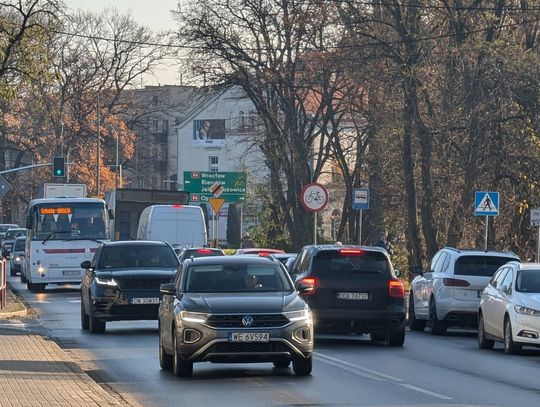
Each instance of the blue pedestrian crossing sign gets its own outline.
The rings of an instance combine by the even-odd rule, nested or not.
[[[475,207],[474,216],[497,216],[499,213],[499,192],[495,192],[475,191]]]

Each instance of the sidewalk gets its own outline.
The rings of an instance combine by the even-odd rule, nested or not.
[[[92,407],[115,406],[134,406],[120,397],[115,397],[103,389],[74,362],[65,351],[60,348],[55,342],[42,335],[29,331],[23,321],[16,319],[27,315],[27,308],[9,291],[9,299],[12,305],[10,309],[6,309],[0,312],[0,407],[56,407],[87,406]]]

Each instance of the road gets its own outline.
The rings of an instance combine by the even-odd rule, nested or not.
[[[158,364],[157,351],[158,346],[157,323],[152,321],[108,323],[106,334],[94,335],[80,329],[80,303],[78,287],[48,287],[44,294],[29,293],[16,277],[9,277],[11,284],[38,311],[40,324],[80,359],[94,364],[96,369],[89,373],[98,381],[108,385],[120,393],[126,393],[145,406],[183,405],[190,406],[454,406],[540,406],[540,350],[529,348],[522,355],[508,356],[503,353],[501,344],[493,351],[478,350],[474,332],[455,331],[444,337],[431,337],[428,333],[407,332],[405,348],[389,348],[371,343],[363,337],[338,337],[326,336],[317,339],[313,374],[309,377],[295,377],[290,369],[276,369],[270,364],[230,364],[224,365],[205,363],[195,364],[193,378],[177,379],[169,372],[161,371]]]

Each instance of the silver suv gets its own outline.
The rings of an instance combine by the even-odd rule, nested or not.
[[[446,247],[436,253],[432,260],[429,268],[426,272],[422,272],[412,281],[408,308],[410,329],[414,331],[423,331],[428,321],[429,321],[431,335],[444,335],[449,325],[476,327],[477,323],[477,313],[482,292],[498,268],[509,261],[520,261],[518,256],[511,252],[504,252],[473,250],[463,250]]]

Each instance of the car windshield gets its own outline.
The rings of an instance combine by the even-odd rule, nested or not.
[[[489,256],[478,255],[474,256],[462,256],[458,258],[455,265],[454,274],[459,275],[475,276],[492,277],[499,267],[508,262],[513,261],[519,261],[518,259],[510,257],[498,256]]]
[[[18,225],[4,225],[0,226],[0,233],[4,233],[10,229],[11,229],[17,226]]]
[[[25,247],[25,239],[17,239],[15,242],[13,251],[23,251]]]
[[[26,229],[11,229],[7,231],[5,235],[5,239],[7,240],[16,238],[17,236],[21,236],[26,235]]]
[[[249,292],[285,292],[293,291],[292,285],[280,268],[272,264],[264,265],[228,264],[226,265],[192,265],[187,269],[185,287],[185,292],[206,293]]]
[[[183,255],[183,258],[186,259],[193,257],[194,258],[204,257],[211,256],[224,256],[224,254],[221,250],[203,249],[205,248],[201,249],[186,249]]]
[[[105,246],[102,250],[98,266],[98,269],[102,270],[132,268],[165,268],[169,269],[178,267],[179,262],[174,252],[169,246],[149,245],[131,245]]]
[[[518,273],[516,281],[516,291],[526,293],[540,293],[540,270],[523,270]]]
[[[385,278],[389,276],[390,270],[389,263],[386,255],[378,251],[367,251],[360,249],[348,249],[344,250],[326,250],[319,253],[314,257],[313,264],[313,272],[315,276],[328,277],[334,276],[340,278],[348,276],[357,276],[369,274],[379,275]]]

